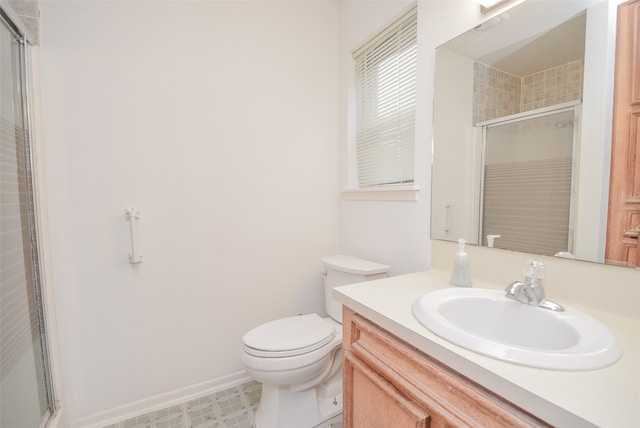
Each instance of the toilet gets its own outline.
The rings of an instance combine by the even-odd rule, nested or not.
[[[388,275],[389,266],[345,255],[334,255],[321,258],[325,268],[323,273],[324,281],[325,309],[329,317],[324,318],[314,313],[272,320],[253,329],[243,336],[244,349],[242,355],[242,360],[249,375],[262,384],[261,400],[255,414],[256,428],[311,428],[339,414],[342,410],[342,305],[331,297],[333,288],[348,284],[383,278]]]

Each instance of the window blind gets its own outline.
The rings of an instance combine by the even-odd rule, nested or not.
[[[356,128],[357,162],[359,187],[370,187],[412,183],[414,176],[414,134],[416,89],[417,37],[417,17],[414,9],[363,47],[354,53],[356,77]]]

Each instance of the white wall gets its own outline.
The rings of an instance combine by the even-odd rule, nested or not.
[[[44,161],[52,256],[52,276],[57,308],[66,411],[71,422],[95,413],[240,371],[241,334],[259,323],[277,317],[322,310],[321,256],[338,251],[338,188],[337,5],[330,2],[109,2],[47,1],[41,3],[41,66]],[[124,210],[131,207],[141,209],[140,243],[145,262],[137,266],[128,264],[128,233]]]

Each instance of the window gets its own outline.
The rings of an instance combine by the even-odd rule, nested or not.
[[[354,53],[356,73],[355,79],[356,89],[356,135],[358,179],[360,188],[366,188],[413,183],[414,157],[417,41],[417,17],[414,9]]]

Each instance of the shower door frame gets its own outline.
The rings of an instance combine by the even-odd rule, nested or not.
[[[42,354],[43,371],[47,409],[43,412],[39,428],[64,425],[61,401],[62,394],[59,379],[60,363],[57,357],[57,333],[49,327],[55,326],[55,311],[51,303],[53,297],[52,290],[45,286],[47,282],[47,271],[44,265],[49,258],[43,242],[43,235],[46,235],[44,217],[46,208],[43,204],[42,183],[38,176],[39,168],[35,156],[36,147],[35,138],[37,125],[34,121],[33,111],[33,81],[35,74],[32,65],[31,43],[33,39],[30,33],[10,6],[3,1],[0,4],[0,25],[4,25],[16,40],[19,47],[18,58],[20,73],[19,79],[21,108],[22,107],[27,189],[27,208],[29,223],[31,247],[31,260],[33,268],[36,310]]]
[[[570,111],[574,112],[573,152],[572,159],[571,189],[569,215],[569,224],[567,246],[567,251],[573,254],[575,253],[575,237],[578,172],[578,160],[580,154],[582,99],[563,103],[489,120],[477,123],[474,127],[475,133],[475,145],[474,156],[476,160],[474,164],[476,176],[474,180],[475,186],[473,190],[474,197],[472,202],[473,222],[472,227],[474,239],[482,246],[484,241],[483,233],[484,191],[484,184],[487,138],[487,131],[489,127],[504,125],[528,119],[532,119],[558,113]]]

